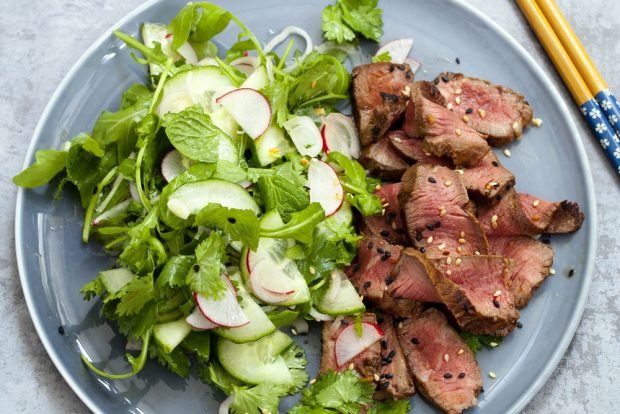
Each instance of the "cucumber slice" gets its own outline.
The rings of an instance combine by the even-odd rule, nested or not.
[[[212,112],[210,115],[212,123],[230,137],[233,141],[237,140],[239,136],[243,135],[243,132],[239,133],[240,127],[236,122],[228,113],[222,106]]]
[[[253,141],[253,151],[255,162],[261,166],[266,166],[280,159],[286,154],[295,151],[295,148],[292,144],[286,137],[283,130],[273,122],[268,129],[259,137]]]
[[[236,293],[241,299],[240,304],[244,313],[251,322],[243,326],[235,328],[216,328],[213,332],[222,337],[237,343],[244,343],[257,340],[275,331],[276,327],[265,313],[241,285]],[[238,280],[239,276],[233,276],[230,278]]]
[[[172,193],[167,204],[168,209],[175,215],[182,219],[187,219],[190,214],[194,214],[198,212],[207,205],[211,203],[216,203],[229,208],[244,209],[253,210],[257,215],[260,211],[259,206],[249,193],[243,187],[227,181],[215,179],[211,179],[193,183],[185,184]]]
[[[321,298],[314,303],[317,310],[322,313],[333,316],[344,315],[350,315],[359,313],[364,311],[365,307],[359,295],[353,285],[343,273],[339,270],[335,270],[339,275],[341,279],[330,279],[328,287]],[[335,292],[336,288],[339,291]]]
[[[155,42],[161,43],[162,52],[167,56],[172,58],[174,62],[181,60],[182,58],[180,54],[173,50],[170,43],[166,37],[168,33],[168,28],[166,24],[146,23],[141,26],[141,33],[143,42],[147,47],[152,48],[155,46]],[[151,76],[158,76],[161,72],[160,65],[150,64],[149,69]]]
[[[192,331],[192,327],[183,318],[176,321],[155,325],[153,329],[153,334],[155,339],[167,354],[173,351],[183,340]]]
[[[119,291],[133,279],[134,275],[131,271],[125,268],[117,268],[103,271],[99,273],[99,277],[102,283],[105,288],[110,294],[114,294]]]
[[[270,382],[280,384],[292,384],[293,380],[290,372],[283,358],[279,355],[294,342],[290,337],[280,331],[276,331],[270,335],[253,342],[238,344],[222,338],[218,339],[216,351],[219,360],[223,368],[232,376],[246,383],[257,384],[264,382]]]
[[[157,111],[159,116],[171,112],[175,113],[195,104],[200,104],[206,114],[210,114],[220,107],[215,101],[214,96],[219,96],[226,91],[235,88],[230,80],[220,68],[215,66],[205,66],[182,72],[166,81],[163,87],[162,97]]]
[[[262,90],[268,83],[268,78],[266,70],[264,66],[260,66],[255,70],[251,73],[241,86],[241,88],[249,88],[257,90]]]

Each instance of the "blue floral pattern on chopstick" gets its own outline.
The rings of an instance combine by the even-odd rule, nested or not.
[[[616,172],[620,175],[620,132],[615,129],[620,129],[620,105],[610,93],[603,110],[605,117],[601,111],[603,107],[599,105],[596,100],[591,99],[582,104],[580,108],[588,124],[595,135],[606,155],[613,165]],[[597,96],[597,98],[605,91],[602,91]],[[600,103],[605,101],[604,98]]]

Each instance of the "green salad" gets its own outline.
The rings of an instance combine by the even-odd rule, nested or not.
[[[371,403],[372,385],[361,380],[354,371],[324,374],[307,390],[306,354],[281,327],[302,333],[310,321],[330,320],[339,315],[359,315],[366,307],[342,271],[352,261],[360,237],[353,225],[353,209],[363,215],[375,215],[384,209],[381,200],[372,193],[379,182],[368,177],[356,159],[361,148],[351,119],[335,109],[349,98],[350,74],[344,64],[347,50],[356,49],[358,36],[377,41],[382,35],[381,11],[375,1],[340,0],[324,9],[322,26],[327,42],[314,49],[308,35],[301,28],[289,27],[265,46],[236,16],[218,6],[202,2],[187,4],[169,24],[144,23],[140,40],[118,31],[114,34],[128,46],[136,63],[149,66],[149,77],[144,84],[133,84],[123,93],[117,112],[103,111],[90,133],[79,134],[59,149],[39,150],[34,163],[13,179],[18,186],[32,188],[54,180],[60,190],[70,183],[77,189],[85,213],[82,236],[84,243],[94,238],[118,258],[113,269],[104,269],[81,290],[85,300],[101,300],[104,315],[136,351],[127,353],[128,373],[103,372],[83,353],[83,361],[95,374],[114,379],[128,378],[139,373],[151,358],[181,377],[187,377],[193,364],[201,379],[230,395],[221,408],[226,413],[277,412],[280,398],[303,390],[302,400],[292,411],[296,413],[340,412],[355,413],[366,406],[373,412],[406,412],[409,403]],[[212,39],[225,30],[234,30],[238,29],[237,41],[225,50],[219,49]],[[300,35],[306,39],[305,51],[297,48],[290,34]],[[281,42],[281,55],[272,49]]]

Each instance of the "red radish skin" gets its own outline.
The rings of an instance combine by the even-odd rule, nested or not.
[[[225,327],[238,327],[246,325],[250,322],[237,301],[237,297],[234,288],[227,277],[223,275],[221,275],[228,288],[224,295],[224,297],[218,300],[208,299],[194,291],[194,297],[197,305],[204,317],[216,324]]]
[[[357,132],[352,119],[344,115],[337,113],[332,113],[323,118],[323,124],[321,128],[321,134],[323,141],[323,149],[327,154],[331,151],[337,151],[349,158],[358,159],[361,151],[361,146]]]
[[[351,324],[341,331],[336,339],[334,347],[334,351],[336,362],[339,367],[343,366],[355,357],[367,349],[384,336],[384,333],[378,325],[366,322],[362,322],[362,333],[361,337],[357,335],[355,324]]]
[[[322,161],[312,158],[308,172],[308,184],[311,202],[319,202],[324,209],[326,217],[329,217],[336,213],[342,205],[345,197],[344,190],[336,172],[330,165]]]
[[[186,322],[190,325],[195,329],[202,330],[208,330],[213,329],[219,326],[206,318],[197,306],[192,313],[186,318]]]

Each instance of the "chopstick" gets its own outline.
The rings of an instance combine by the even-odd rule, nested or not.
[[[615,98],[610,94],[602,77],[591,61],[585,50],[555,4],[554,0],[516,0],[516,1],[556,69],[559,73],[574,99],[579,106],[584,117],[616,172],[620,175],[620,132],[616,133],[614,126],[620,127],[620,112]],[[550,21],[556,22],[556,26],[570,46],[568,48],[573,50],[572,56],[565,48],[559,36],[551,25]],[[540,3],[545,3],[544,8],[550,12],[547,16],[541,11]],[[604,87],[594,93],[590,88],[590,84],[595,88]],[[594,94],[601,97],[601,106],[595,98]],[[601,116],[601,108],[604,108],[605,116]],[[614,104],[618,112],[614,114]]]

